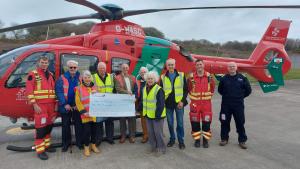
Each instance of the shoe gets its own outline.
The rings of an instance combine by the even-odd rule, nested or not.
[[[70,146],[64,146],[66,145],[62,146],[61,152],[62,151],[63,152],[67,152],[69,147]]]
[[[90,147],[88,146],[84,146],[83,154],[87,157],[91,156],[90,155]]]
[[[121,137],[119,141],[120,144],[121,142],[121,144],[125,143],[126,138],[125,137]]]
[[[141,141],[141,143],[145,143],[148,142],[148,137],[143,137]]]
[[[247,146],[245,142],[240,142],[239,144],[240,148],[245,149],[247,149]]]
[[[201,147],[200,146],[200,140],[195,140],[194,146],[197,148]]]
[[[185,144],[183,143],[179,143],[179,149],[183,150],[184,148],[185,150]]]
[[[46,152],[42,152],[42,153],[37,154],[38,158],[42,160],[48,160],[48,154],[47,156]]]
[[[108,143],[112,145],[115,144],[114,140],[107,140]]]
[[[46,152],[52,153],[56,152],[56,149],[52,147],[48,147],[47,149],[46,147]]]
[[[100,153],[100,151],[95,144],[91,144],[90,149],[91,147],[91,150],[95,153]]]
[[[221,140],[219,144],[221,146],[226,146],[224,145],[228,144],[228,140]]]
[[[135,138],[134,137],[130,137],[129,140],[130,143],[135,143]]]
[[[169,141],[167,145],[167,147],[172,147],[175,143],[175,141]]]
[[[209,147],[208,140],[204,138],[203,139],[203,148],[208,148]]]

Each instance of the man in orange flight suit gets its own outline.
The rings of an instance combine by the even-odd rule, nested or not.
[[[54,89],[55,85],[54,78],[53,74],[48,70],[49,62],[49,58],[46,56],[41,56],[37,63],[37,68],[29,73],[26,83],[26,91],[29,102],[29,104],[33,106],[34,113],[35,129],[35,139],[34,143],[38,158],[42,160],[47,160],[48,156],[44,151],[51,152],[55,152],[56,150],[50,147],[50,136],[53,125],[57,115],[55,110],[56,104],[55,93]]]
[[[196,62],[196,71],[192,73],[188,81],[188,86],[189,96],[191,100],[190,107],[190,118],[192,129],[192,135],[195,141],[194,146],[199,149],[201,136],[203,136],[203,147],[208,148],[209,146],[208,141],[211,137],[210,127],[212,119],[212,108],[211,99],[214,93],[215,83],[209,72],[204,71],[204,64],[203,60],[198,59]],[[200,123],[202,120],[202,132]]]

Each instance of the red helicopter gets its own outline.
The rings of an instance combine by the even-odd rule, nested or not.
[[[80,64],[80,70],[88,69],[92,72],[96,72],[97,64],[100,60],[107,63],[108,72],[117,73],[120,71],[119,65],[127,62],[130,66],[130,72],[136,76],[141,66],[145,66],[150,70],[154,70],[161,74],[164,70],[165,61],[169,58],[174,58],[177,62],[176,68],[180,71],[188,73],[192,71],[194,62],[198,58],[203,59],[206,65],[206,70],[215,74],[227,73],[227,62],[237,62],[240,72],[248,73],[259,81],[264,92],[274,91],[284,84],[283,79],[283,75],[287,73],[291,67],[291,61],[287,54],[284,47],[291,21],[276,19],[272,20],[270,25],[255,49],[248,59],[224,58],[213,56],[198,55],[189,53],[182,47],[167,40],[146,36],[141,26],[122,19],[123,18],[136,15],[165,11],[201,9],[216,9],[257,8],[300,8],[299,5],[254,6],[225,6],[155,9],[133,10],[124,10],[117,5],[109,4],[98,6],[86,0],[67,0],[67,1],[85,6],[98,12],[88,15],[54,19],[24,24],[2,29],[0,29],[0,33],[30,27],[65,22],[80,19],[99,19],[104,22],[95,24],[88,33],[81,35],[71,36],[48,40],[31,45],[12,50],[4,54],[0,55],[0,115],[10,117],[12,122],[16,122],[18,118],[25,118],[29,120],[33,120],[32,108],[28,105],[25,93],[25,84],[27,73],[35,68],[36,62],[39,55],[46,55],[51,59],[49,69],[58,77],[66,70],[66,62],[70,59],[77,60]]]

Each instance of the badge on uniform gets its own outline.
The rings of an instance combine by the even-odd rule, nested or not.
[[[44,117],[42,118],[41,119],[41,124],[45,124],[46,122],[46,118]]]
[[[209,122],[210,122],[210,116],[208,115],[206,115],[204,119],[204,121]]]
[[[226,120],[226,115],[225,114],[221,114],[221,120]]]
[[[242,78],[238,78],[238,81],[241,82],[244,80]]]

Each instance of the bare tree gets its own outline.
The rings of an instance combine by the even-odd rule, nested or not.
[[[12,31],[12,33],[14,37],[14,39],[19,40],[20,39],[24,39],[25,37],[25,33],[24,29],[19,29],[21,30],[16,30]],[[11,26],[19,25],[17,23],[12,23]]]

